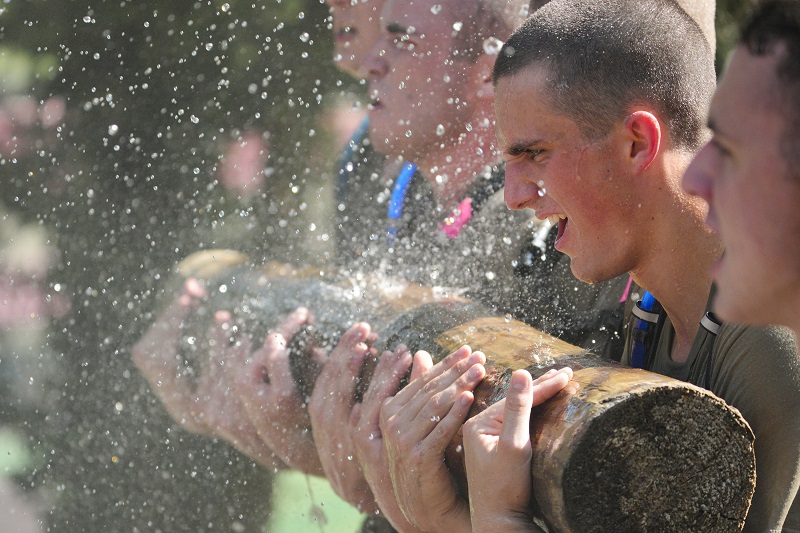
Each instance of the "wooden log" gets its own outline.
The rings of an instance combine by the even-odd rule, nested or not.
[[[437,360],[466,343],[487,355],[487,377],[478,387],[470,417],[505,396],[511,371],[526,367],[535,378],[550,369],[571,366],[575,376],[566,389],[534,411],[532,422],[534,515],[554,531],[741,531],[755,486],[755,463],[752,431],[738,412],[704,389],[654,373],[624,367],[552,337],[507,316],[501,316],[482,305],[446,291],[364,276],[344,279],[318,270],[300,271],[274,264],[257,270],[245,264],[243,256],[215,250],[185,260],[179,270],[181,275],[207,278],[212,296],[206,306],[210,312],[222,308],[232,310],[245,331],[265,331],[298,305],[308,306],[316,316],[314,331],[307,331],[301,343],[332,345],[344,329],[357,320],[368,320],[381,336],[383,349],[405,343],[411,350],[426,349]],[[461,491],[467,491],[461,443],[458,437],[447,450],[446,459]],[[297,356],[293,365],[295,378],[305,394],[310,394],[316,374]]]

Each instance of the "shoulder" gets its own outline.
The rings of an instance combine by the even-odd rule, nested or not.
[[[764,327],[727,324],[722,325],[718,334],[714,348],[714,357],[719,358],[729,367],[737,364],[750,366],[755,365],[760,367],[767,366],[783,369],[792,369],[796,372],[800,367],[794,335],[788,328],[774,326]]]
[[[762,414],[771,419],[775,419],[775,410],[782,407],[791,412],[791,424],[800,428],[800,362],[793,334],[786,328],[774,326],[762,327],[724,324],[721,328],[715,343],[713,353],[712,391],[732,405],[740,409],[751,424],[760,424],[759,420],[747,418],[757,413]],[[783,420],[784,425],[790,420]]]
[[[793,334],[788,329],[780,327],[759,327],[724,324],[720,330],[714,346],[713,355],[714,369],[711,390],[731,405],[738,409],[750,425],[756,437],[755,447],[758,483],[745,528],[756,531],[779,530],[788,513],[790,522],[798,518],[789,512],[800,482],[800,378],[800,363]]]

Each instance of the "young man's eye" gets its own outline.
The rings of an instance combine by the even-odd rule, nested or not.
[[[722,157],[730,157],[730,151],[722,144],[719,141],[716,137],[712,137],[710,144],[714,149],[717,154]]]

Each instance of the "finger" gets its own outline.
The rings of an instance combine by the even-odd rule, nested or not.
[[[439,421],[445,418],[452,409],[459,404],[458,398],[462,397],[464,392],[470,392],[470,397],[474,389],[486,375],[485,367],[480,363],[476,363],[465,373],[459,376],[457,380],[446,388],[431,397],[417,416],[420,421],[430,420],[429,432],[431,432],[439,425]],[[419,438],[425,438],[424,434]]]
[[[257,362],[262,364],[266,380],[276,393],[283,394],[291,394],[296,390],[292,376],[291,371],[288,354],[288,348],[286,338],[281,334],[275,333],[268,335],[261,350],[257,352],[261,360]]]
[[[274,333],[283,336],[286,343],[287,343],[305,326],[313,322],[313,319],[308,309],[300,306],[291,313],[275,328]]]
[[[362,403],[356,403],[351,410],[348,425],[351,429],[351,433],[356,426],[357,426],[362,414]]]
[[[470,357],[472,353],[470,346],[463,346],[432,367],[428,370],[423,372],[418,378],[412,381],[394,397],[393,402],[396,406],[405,405],[410,400],[431,381],[447,371],[452,367],[462,361]],[[419,351],[415,355],[415,361],[419,361],[418,364],[425,366],[430,356],[427,352]]]
[[[370,353],[370,349],[363,341],[369,336],[370,330],[368,324],[360,323],[351,327],[342,337],[326,363],[316,381],[312,394],[309,406],[309,410],[316,423],[346,423],[353,405],[355,392],[365,358]]]
[[[209,362],[213,373],[217,371],[219,366],[223,361],[226,347],[230,345],[232,341],[232,335],[231,312],[221,310],[214,313],[214,324],[210,327],[208,332],[209,344]]]
[[[485,371],[482,366],[486,359],[482,352],[474,352],[465,359],[461,360],[441,374],[430,380],[415,396],[405,403],[399,416],[409,422],[419,416],[422,410],[427,408],[426,418],[444,416],[458,390],[472,390],[485,375]],[[472,373],[474,365],[481,367]],[[430,400],[434,398],[434,404],[429,404]],[[418,381],[425,379],[423,375]]]
[[[498,449],[503,448],[497,453],[502,453],[514,451],[518,452],[527,449],[530,438],[530,417],[533,401],[533,380],[527,370],[517,370],[512,375],[505,402],[502,427],[498,444]]]
[[[550,369],[545,373],[533,380],[533,384],[535,385],[552,377],[559,370],[555,369]]]
[[[556,373],[546,380],[539,383],[532,387],[533,394],[532,398],[533,406],[538,406],[554,396],[566,386],[572,377],[572,373],[571,369],[567,368]]]
[[[385,352],[377,368],[363,402],[360,428],[369,430],[374,435],[379,434],[379,421],[381,408],[385,400],[397,392],[402,379],[412,362],[411,353],[406,351],[397,356],[397,352]],[[381,363],[386,363],[382,368]]]
[[[462,426],[466,419],[474,399],[474,394],[470,391],[461,391],[456,398],[446,416],[439,421],[424,442],[424,446],[431,453],[439,455],[443,453],[446,448],[456,435]]]
[[[197,299],[205,297],[207,293],[201,281],[194,277],[190,277],[184,282],[183,293],[190,298]]]
[[[415,355],[410,377],[410,381],[413,381],[432,368],[433,364],[432,359],[429,353],[425,351],[418,351]]]

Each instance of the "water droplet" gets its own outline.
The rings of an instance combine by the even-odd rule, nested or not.
[[[471,123],[470,124],[469,122],[465,124],[465,128],[468,132],[472,131],[473,127]]]
[[[221,10],[224,12],[228,12],[230,9],[230,4],[226,3],[221,6]]]
[[[309,37],[309,33],[305,32],[303,32],[299,37],[301,41],[305,43],[309,41],[310,35]]]
[[[193,115],[191,115],[190,118],[191,122],[195,124],[198,124],[200,120],[199,119],[197,116]]]
[[[544,188],[539,188],[537,191],[537,195],[540,197],[544,197],[547,193],[546,189]]]
[[[455,22],[454,22],[452,26],[455,31],[458,32],[462,29],[463,25],[463,22],[459,21]]]
[[[114,124],[108,126],[108,134],[111,135],[115,135],[119,132],[119,128],[118,125]]]
[[[488,55],[498,55],[504,43],[495,37],[489,37],[483,41],[483,48],[484,52]]]
[[[83,17],[83,22],[88,24],[93,22],[93,20],[90,15],[89,17],[88,15]]]
[[[436,132],[437,136],[443,136],[445,132],[445,128],[442,124],[438,124],[436,128]]]
[[[368,437],[369,440],[371,441],[375,439],[375,438],[374,434],[370,433]]]
[[[353,456],[352,455],[348,455],[347,458],[348,461],[352,461],[353,460]]]
[[[512,319],[512,318],[511,314],[505,314],[504,317],[505,322],[510,323],[510,322]]]
[[[432,423],[433,422],[438,422],[442,419],[437,415],[433,416],[431,418]]]
[[[438,4],[436,4],[431,7],[431,13],[435,15],[437,15],[441,12],[442,8],[442,6]]]
[[[496,278],[496,274],[494,272],[488,271],[485,274],[486,279],[490,281],[492,281]]]
[[[343,58],[341,54],[335,54],[333,58],[333,61],[336,62],[341,62]]]
[[[406,137],[410,137],[412,136],[412,132],[410,130],[406,130],[405,135]]]
[[[456,448],[456,453],[461,453],[463,449],[462,445],[460,443]]]
[[[211,51],[213,48],[213,43],[207,43],[205,46],[205,48],[207,51]]]

